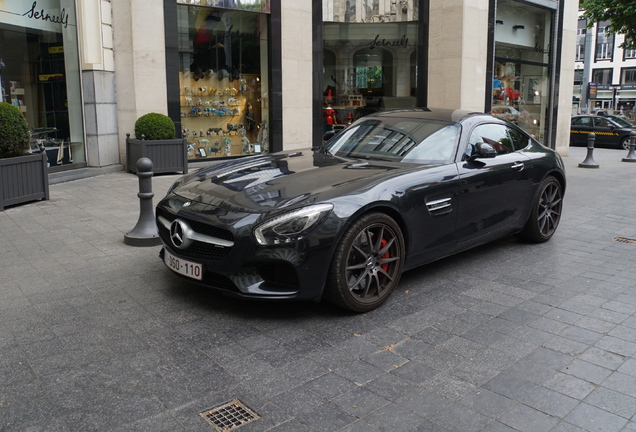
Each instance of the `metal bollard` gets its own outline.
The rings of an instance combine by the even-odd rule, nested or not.
[[[152,200],[154,196],[152,189],[153,164],[149,158],[144,157],[139,159],[136,164],[137,170],[136,174],[139,178],[139,191],[138,195],[140,202],[140,213],[138,221],[133,230],[124,235],[124,243],[133,246],[155,246],[161,244],[154,216]]]
[[[624,162],[636,162],[636,154],[635,150],[636,146],[636,132],[632,131],[630,134],[630,141],[628,155],[624,158],[621,160]]]
[[[587,154],[586,158],[583,162],[578,165],[579,167],[588,168],[599,168],[599,165],[594,161],[593,154],[595,137],[595,133],[591,132],[588,136]]]

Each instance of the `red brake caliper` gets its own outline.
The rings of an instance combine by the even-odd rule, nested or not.
[[[383,263],[385,264],[381,264],[381,266],[382,270],[386,272],[388,270],[389,264],[387,263]],[[390,258],[390,253],[389,255],[388,249],[382,256],[381,258],[383,259],[387,259]],[[381,241],[381,248],[384,248],[388,243],[384,238]]]

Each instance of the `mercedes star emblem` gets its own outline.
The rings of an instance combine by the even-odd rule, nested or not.
[[[179,219],[175,219],[172,223],[170,227],[170,238],[172,243],[176,248],[181,249],[185,249],[190,246],[192,242],[191,235],[192,231],[186,222]]]

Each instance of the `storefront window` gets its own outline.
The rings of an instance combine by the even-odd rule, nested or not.
[[[326,130],[341,127],[366,114],[384,109],[413,107],[416,103],[416,72],[418,20],[418,0],[407,0],[388,2],[373,0],[346,1],[342,0],[323,0],[323,26],[324,46],[323,69],[323,91],[325,115],[324,126]]]
[[[264,153],[270,151],[268,91],[268,15],[238,10],[183,5],[178,7],[179,55],[180,59],[179,85],[182,134],[188,140],[188,156],[190,160]],[[208,1],[185,2],[185,3],[231,5],[230,1]],[[268,9],[270,3],[254,1],[250,3],[259,10]]]
[[[74,1],[70,0],[47,0],[49,1],[4,3],[0,12],[0,84],[2,100],[20,108],[30,126],[32,150],[37,150],[41,144],[45,147],[51,167],[85,163],[85,157],[77,32]]]
[[[258,12],[263,12],[270,13],[270,0],[177,0],[177,3],[189,5],[195,5],[215,7],[231,9],[237,9]]]
[[[550,86],[549,86],[551,46],[550,42],[553,11],[511,0],[500,0],[497,5],[497,11],[495,35],[495,62],[493,82],[492,113],[515,123],[543,142],[546,132]]]

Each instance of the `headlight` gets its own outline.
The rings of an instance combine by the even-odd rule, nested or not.
[[[324,220],[333,208],[333,204],[320,204],[307,207],[287,213],[260,224],[254,230],[254,234],[257,241],[260,245],[275,245],[289,243],[303,239],[307,235]]]

